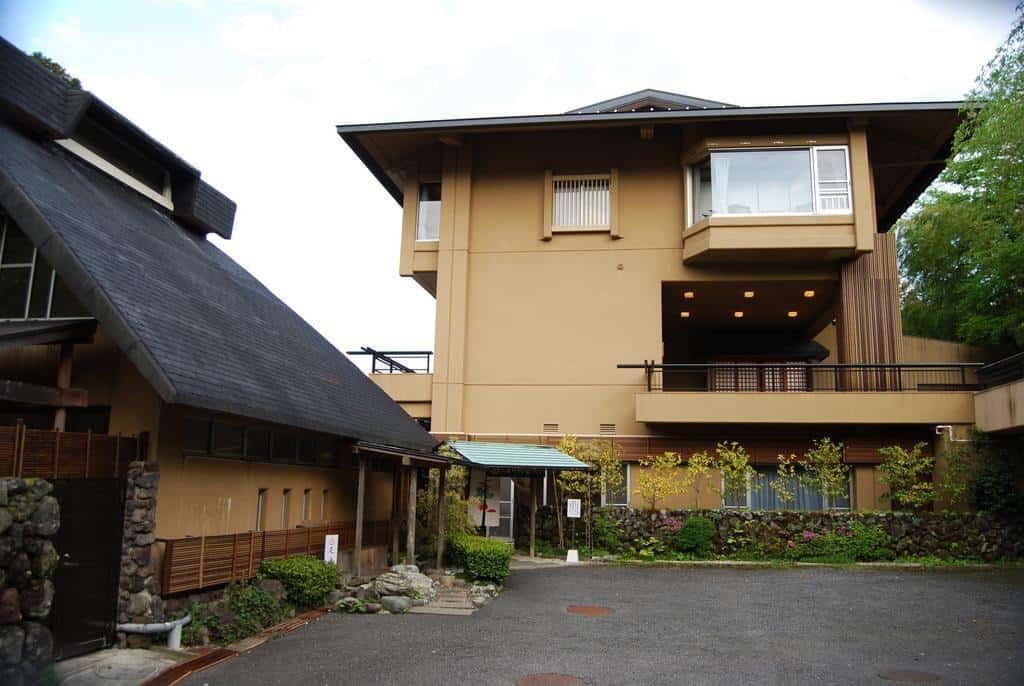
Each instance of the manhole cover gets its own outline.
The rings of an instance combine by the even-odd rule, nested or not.
[[[613,610],[607,607],[587,605],[572,605],[567,607],[567,612],[574,614],[585,616],[602,616],[612,614]]]
[[[908,670],[893,669],[879,672],[878,676],[884,680],[907,683],[933,683],[941,680],[941,676],[931,673],[912,670]]]
[[[581,678],[569,675],[550,673],[544,673],[525,676],[516,682],[516,686],[583,686],[584,682]]]

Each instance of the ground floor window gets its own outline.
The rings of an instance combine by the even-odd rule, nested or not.
[[[722,502],[726,508],[744,508],[756,510],[788,510],[819,511],[832,509],[847,510],[851,508],[850,487],[848,483],[846,494],[832,502],[813,487],[801,483],[795,478],[787,479],[786,489],[794,494],[794,499],[785,503],[778,497],[778,493],[770,485],[774,479],[778,478],[777,471],[770,467],[755,467],[756,474],[751,480],[746,493],[738,497],[725,497]]]

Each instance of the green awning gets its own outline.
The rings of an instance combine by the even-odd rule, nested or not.
[[[517,471],[575,470],[589,470],[588,465],[552,447],[526,444],[452,440],[447,443],[472,466],[492,471],[504,470]]]

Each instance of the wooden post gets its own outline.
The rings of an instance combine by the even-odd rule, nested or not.
[[[365,486],[366,458],[360,453],[358,460],[357,491],[357,500],[356,504],[353,559],[354,572],[357,577],[362,577],[362,551],[365,496]]]
[[[247,578],[251,578],[254,576],[254,572],[253,568],[255,551],[255,531],[250,531],[249,552],[248,569]]]
[[[204,580],[204,567],[205,547],[206,543],[205,536],[201,536],[200,543],[199,565],[198,572],[198,588],[202,588]]]
[[[406,564],[415,564],[416,501],[417,485],[417,471],[415,467],[408,469],[409,489],[409,499],[407,505],[407,517]]]
[[[393,472],[392,487],[391,528],[391,556],[392,564],[399,564],[400,538],[400,527],[401,478],[402,472],[401,468],[396,465]]]
[[[58,364],[57,377],[57,388],[63,390],[70,388],[74,345],[73,343],[62,343],[60,351],[60,359]],[[59,431],[65,430],[67,414],[66,407],[58,407],[55,412],[53,428]]]
[[[535,557],[536,524],[536,520],[538,501],[538,491],[541,481],[535,476],[531,478],[531,493],[530,516],[530,543],[529,550],[531,559]]]
[[[436,569],[440,571],[442,569],[445,544],[446,493],[446,477],[447,467],[443,466],[439,468],[437,506],[437,519],[436,554]]]
[[[230,576],[232,583],[235,579],[235,572],[237,551],[238,539],[238,535],[236,532],[233,536],[232,544],[231,561],[231,569]]]

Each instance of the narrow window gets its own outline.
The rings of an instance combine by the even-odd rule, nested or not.
[[[303,496],[303,521],[309,521],[311,518],[311,489],[306,488],[308,489],[304,489]]]
[[[291,489],[283,489],[282,494],[280,528],[284,529],[288,527],[290,505]]]
[[[849,170],[847,149],[843,147],[820,147],[814,149],[815,159],[818,211],[822,213],[846,213],[850,211],[851,205],[850,174]]]
[[[439,237],[441,196],[441,183],[420,183],[417,211],[417,227],[416,240],[423,241],[437,241]]]
[[[328,503],[328,490],[324,489],[322,492],[321,508],[320,519],[322,522],[327,521]]]
[[[601,230],[611,228],[611,177],[608,173],[600,175],[589,175],[553,176],[552,181],[553,204],[552,231],[569,231],[579,229]]]
[[[263,531],[265,526],[267,489],[259,489],[257,497],[256,518],[255,531]]]

